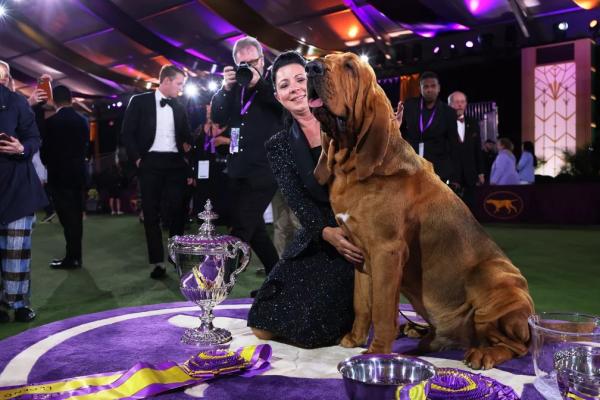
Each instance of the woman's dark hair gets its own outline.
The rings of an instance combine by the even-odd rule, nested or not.
[[[278,56],[277,56],[272,65],[272,72],[271,74],[273,86],[275,89],[276,77],[277,73],[280,68],[287,65],[293,64],[297,64],[305,66],[307,62],[301,54],[295,51],[290,50],[282,53]]]
[[[307,62],[305,58],[299,53],[295,51],[292,50],[281,53],[279,56],[277,56],[272,65],[271,76],[273,86],[276,91],[276,76],[279,69],[287,65],[296,64],[300,65],[305,66]],[[283,127],[287,130],[291,126],[293,122],[293,118],[291,114],[287,109],[283,109],[282,120],[283,118]]]
[[[523,141],[523,150],[528,152],[532,154],[533,158],[533,163],[534,167],[537,167],[537,158],[535,154],[533,142],[529,141],[525,141],[524,143]]]

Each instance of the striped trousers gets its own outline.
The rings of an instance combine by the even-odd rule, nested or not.
[[[0,224],[0,258],[1,262],[0,277],[0,301],[5,305],[13,309],[24,307],[29,305],[30,297],[30,275],[31,253],[31,236],[32,226],[35,220],[35,215],[21,218],[8,224]]]

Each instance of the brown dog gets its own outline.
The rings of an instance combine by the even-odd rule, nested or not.
[[[513,357],[526,354],[530,336],[527,321],[533,307],[526,280],[481,227],[461,200],[436,176],[430,163],[417,155],[409,144],[401,138],[393,110],[384,92],[378,85],[372,68],[352,53],[331,55],[308,64],[309,88],[309,102],[324,131],[322,154],[314,174],[321,184],[329,183],[331,204],[340,224],[365,256],[365,274],[357,271],[354,295],[355,321],[351,332],[340,343],[348,348],[365,344],[371,322],[374,326],[374,338],[368,350],[372,353],[389,353],[398,332],[397,316],[400,293],[407,297],[416,311],[430,323],[429,333],[421,342],[422,350],[438,350],[451,347],[466,348],[465,361],[470,367],[488,369]]]

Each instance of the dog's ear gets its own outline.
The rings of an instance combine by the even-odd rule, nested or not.
[[[377,85],[374,74],[370,71],[372,73],[364,73],[359,79],[359,87],[355,107],[362,107],[362,111],[355,109],[353,125],[358,130],[356,150],[356,166],[357,176],[359,180],[364,180],[373,174],[376,168],[383,163],[388,147],[390,139],[390,131],[392,127],[390,115],[394,116],[385,94],[381,88]]]
[[[321,132],[322,151],[317,164],[314,171],[314,175],[319,184],[324,185],[328,183],[332,177],[333,171],[334,158],[335,148],[335,144],[334,140],[329,138],[325,132]]]

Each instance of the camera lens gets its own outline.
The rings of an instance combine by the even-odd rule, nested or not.
[[[236,81],[242,86],[247,86],[251,81],[253,77],[253,74],[251,69],[248,65],[247,63],[240,63],[236,70]]]

